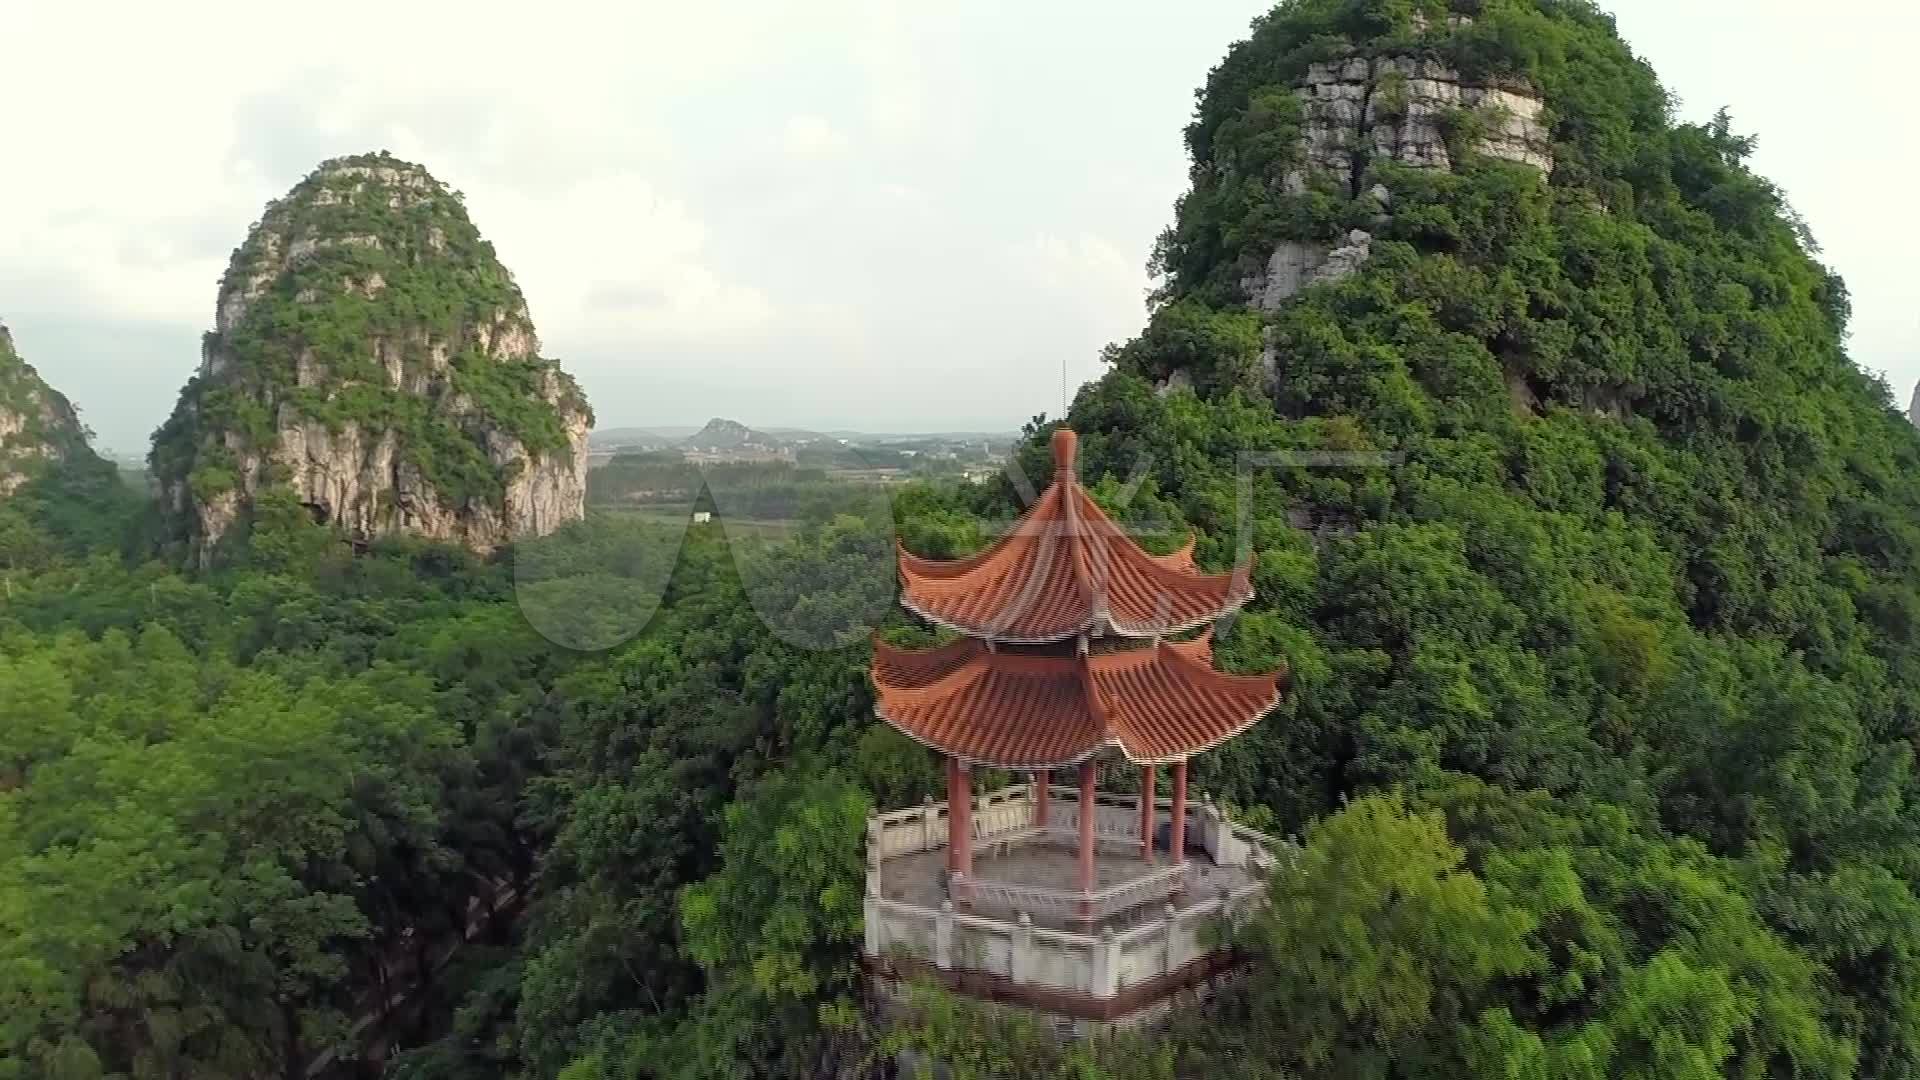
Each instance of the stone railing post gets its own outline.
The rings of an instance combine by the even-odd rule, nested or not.
[[[1208,847],[1217,866],[1237,865],[1240,860],[1240,853],[1235,848],[1229,821],[1220,807],[1208,795],[1204,797],[1201,813],[1204,821],[1203,831]]]
[[[881,895],[881,873],[883,858],[882,847],[884,834],[880,821],[871,819],[868,823],[866,847],[866,896],[877,897]]]
[[[864,936],[864,951],[867,956],[877,958],[881,955],[884,945],[882,915],[877,899],[877,894],[870,892],[863,902]]]
[[[1034,932],[1031,917],[1027,912],[1021,912],[1018,917],[1017,925],[1012,937],[1009,971],[1011,981],[1018,986],[1033,981],[1034,956],[1033,951]]]
[[[1238,926],[1240,905],[1236,902],[1231,886],[1223,884],[1219,886],[1220,907],[1219,916],[1222,924],[1230,930]]]
[[[1108,926],[1102,928],[1095,946],[1092,966],[1093,984],[1090,993],[1094,998],[1105,999],[1113,998],[1117,994],[1119,949],[1113,928]]]
[[[940,912],[936,918],[934,951],[936,967],[941,970],[952,970],[953,964],[954,904],[951,899],[942,902]]]
[[[1164,907],[1163,957],[1161,974],[1172,974],[1184,966],[1186,958],[1178,954],[1177,947],[1180,913],[1171,902]]]
[[[922,812],[922,851],[936,850],[940,845],[940,833],[938,829],[938,816],[935,804],[930,795],[924,797]]]

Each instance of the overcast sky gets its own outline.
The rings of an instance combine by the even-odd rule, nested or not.
[[[197,362],[221,269],[263,206],[329,156],[382,148],[421,163],[457,190],[524,288],[545,347],[581,379],[604,426],[699,423],[719,413],[753,424],[900,430],[1013,428],[1036,411],[1059,412],[1062,360],[1075,383],[1098,375],[1100,345],[1129,336],[1144,321],[1145,256],[1186,182],[1181,135],[1196,85],[1265,4],[1243,0],[1035,0],[954,4],[844,0],[438,6],[334,0],[326,5],[22,4],[8,14],[0,93],[0,308],[24,355],[78,404],[106,450],[139,455]],[[1816,9],[1788,0],[1618,0],[1621,31],[1680,97],[1688,120],[1732,106],[1737,129],[1760,135],[1757,168],[1783,186],[1853,290],[1855,362],[1888,375],[1903,403],[1920,371],[1920,309],[1908,293],[1920,222],[1902,201],[1920,158],[1909,129],[1910,47],[1920,36],[1920,9],[1886,0],[1834,0]]]

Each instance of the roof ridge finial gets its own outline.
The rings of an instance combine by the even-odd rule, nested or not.
[[[1071,428],[1062,426],[1054,431],[1051,438],[1051,446],[1057,477],[1071,477],[1076,475],[1077,435]]]

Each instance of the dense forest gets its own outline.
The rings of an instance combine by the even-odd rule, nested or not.
[[[1155,250],[1152,317],[1070,406],[1089,489],[1116,516],[1167,542],[1191,528],[1210,569],[1254,551],[1257,598],[1219,642],[1224,667],[1292,670],[1293,694],[1245,737],[1195,761],[1195,782],[1257,825],[1304,839],[1241,942],[1253,973],[1223,998],[1148,1035],[1062,1046],[1035,1023],[922,991],[912,1019],[883,1027],[862,1009],[856,970],[865,813],[939,790],[937,762],[872,718],[866,633],[921,634],[891,607],[893,540],[940,558],[976,550],[1021,507],[1021,483],[909,485],[881,497],[836,501],[813,472],[793,491],[755,479],[739,495],[798,520],[791,540],[744,551],[720,532],[596,517],[489,559],[409,539],[348,546],[284,491],[263,491],[244,542],[191,573],[156,553],[151,508],[101,471],[48,470],[0,508],[0,1078],[301,1076],[325,1052],[335,1073],[454,1080],[853,1076],[915,1049],[965,1077],[1920,1078],[1920,777],[1920,436],[1845,353],[1847,294],[1728,119],[1680,125],[1656,78],[1583,0],[1288,0],[1206,78],[1187,137],[1193,181]],[[1447,112],[1448,168],[1415,167],[1356,144],[1346,174],[1309,178],[1303,81],[1329,61],[1408,57],[1544,98],[1550,169],[1476,151],[1501,116]],[[1331,248],[1358,229],[1371,238],[1365,262],[1263,309],[1245,284],[1281,244]],[[1047,419],[1036,417],[1017,456],[1020,477],[1045,476]],[[664,489],[668,463],[632,461],[621,492]]]

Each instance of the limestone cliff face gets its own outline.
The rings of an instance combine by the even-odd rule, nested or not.
[[[1310,65],[1291,89],[1300,104],[1301,120],[1293,164],[1280,179],[1280,193],[1299,197],[1317,186],[1365,208],[1376,230],[1391,221],[1393,192],[1375,179],[1374,167],[1382,162],[1450,172],[1463,154],[1508,161],[1550,175],[1555,161],[1542,97],[1528,86],[1479,84],[1432,57],[1412,55],[1353,55]],[[1271,314],[1308,285],[1339,280],[1360,270],[1371,256],[1374,233],[1362,228],[1327,241],[1280,240],[1238,280],[1240,294],[1253,310]],[[1262,376],[1270,390],[1276,378],[1278,357],[1268,343],[1259,356]],[[1471,23],[1469,16],[1455,15],[1448,24],[1454,29]]]
[[[1359,176],[1371,159],[1383,158],[1418,167],[1450,170],[1455,162],[1450,143],[1470,146],[1474,152],[1551,172],[1553,164],[1552,144],[1541,120],[1543,101],[1530,90],[1473,84],[1437,60],[1411,56],[1355,57],[1313,65],[1295,90],[1305,99],[1305,145],[1308,167],[1348,176],[1350,198],[1362,194]],[[1304,190],[1302,179],[1295,179],[1296,188]]]
[[[1463,79],[1454,69],[1427,57],[1355,56],[1314,64],[1293,89],[1302,102],[1301,167],[1289,170],[1283,182],[1287,194],[1303,194],[1316,176],[1331,178],[1348,199],[1373,199],[1382,218],[1390,212],[1391,194],[1385,186],[1367,184],[1368,170],[1377,160],[1451,172],[1458,151],[1464,150],[1550,173],[1555,161],[1542,98],[1530,88],[1482,85]],[[1277,244],[1262,267],[1241,280],[1248,303],[1263,311],[1272,311],[1306,285],[1345,277],[1365,263],[1372,234],[1355,230],[1329,245],[1287,241]]]
[[[1908,413],[1909,421],[1920,426],[1920,384],[1916,384],[1915,390],[1910,402]]]
[[[518,537],[543,535],[584,515],[587,439],[593,416],[573,379],[542,357],[526,302],[453,193],[421,168],[383,155],[328,161],[268,211],[236,252],[219,288],[214,330],[205,336],[201,366],[157,440],[151,461],[164,499],[203,563],[264,490],[283,485],[319,520],[359,540],[401,532],[488,552]]]
[[[7,326],[0,324],[0,500],[10,496],[46,470],[47,466],[77,458],[94,459],[84,430],[70,401],[47,385],[19,355]]]

